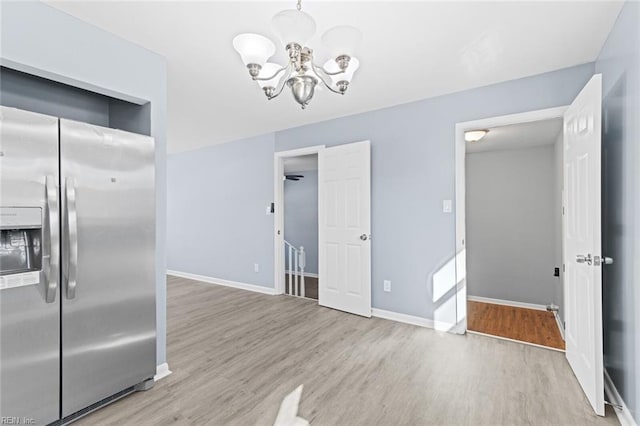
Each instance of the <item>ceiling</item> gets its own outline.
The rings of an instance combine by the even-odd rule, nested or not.
[[[478,142],[467,142],[466,147],[466,153],[474,153],[490,151],[519,149],[547,145],[553,145],[556,141],[563,129],[563,119],[560,118],[517,124],[505,126],[490,128],[488,133]]]
[[[284,168],[284,173],[291,173],[298,172],[313,171],[318,169],[318,154],[310,154],[306,155],[291,157],[286,157],[283,162]]]
[[[335,25],[352,24],[363,32],[363,43],[357,55],[361,64],[346,96],[335,95],[325,90],[317,94],[307,109],[303,111],[286,91],[277,99],[268,101],[256,83],[252,81],[231,43],[234,36],[244,32],[258,32],[276,41],[270,27],[271,17],[280,10],[295,7],[294,0],[285,2],[257,1],[196,2],[182,1],[157,2],[141,1],[48,1],[55,7],[165,56],[168,64],[168,151],[178,152],[430,97],[559,69],[595,60],[622,6],[622,2],[423,2],[303,1],[303,9],[316,19],[318,34],[309,44],[316,52],[320,65],[327,59],[319,38],[325,30]],[[284,49],[279,48],[275,61],[284,63]]]

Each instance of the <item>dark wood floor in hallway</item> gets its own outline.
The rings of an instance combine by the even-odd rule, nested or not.
[[[546,424],[601,425],[618,423],[615,415],[609,408],[606,417],[598,417],[592,411],[562,353],[478,335],[455,335],[377,318],[369,319],[318,306],[317,301],[293,297],[265,295],[169,276],[167,313],[168,327],[168,362],[173,374],[161,380],[150,391],[133,394],[80,420],[78,425],[273,425],[282,399],[301,384],[305,385],[298,414],[315,425],[491,425]]]
[[[318,278],[306,276],[304,279],[305,295],[306,298],[311,299],[318,300],[319,282]],[[285,275],[285,292],[291,291],[290,288],[292,288],[296,285],[289,285],[289,275]]]
[[[509,306],[473,301],[468,301],[467,319],[469,330],[482,333],[549,347],[556,349],[565,350],[565,344],[560,333],[554,314],[546,311]]]

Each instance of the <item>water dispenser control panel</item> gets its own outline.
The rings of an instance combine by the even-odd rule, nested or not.
[[[43,263],[42,236],[42,209],[38,207],[0,207],[0,288],[3,289],[39,283]]]

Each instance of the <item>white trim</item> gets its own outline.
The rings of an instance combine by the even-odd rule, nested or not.
[[[564,353],[565,351],[561,349],[551,347],[537,344],[529,342],[518,340],[513,339],[501,336],[494,335],[480,332],[471,330],[467,330],[467,333],[472,334],[488,337],[511,342],[522,344],[526,345],[555,351]]]
[[[270,295],[274,295],[278,294],[274,288],[261,286],[253,284],[244,283],[227,280],[218,278],[195,274],[171,270],[167,270],[167,274],[174,276],[199,281],[205,283],[219,285],[233,288],[255,292]]]
[[[480,302],[498,305],[509,306],[537,310],[542,311],[546,311],[547,309],[545,305],[534,304],[522,302],[511,301],[484,297],[468,295],[466,300],[471,301]]]
[[[157,365],[155,377],[154,375],[154,381],[156,382],[166,377],[172,373],[169,369],[168,363],[162,363],[164,364]]]
[[[305,272],[302,274],[306,277],[314,278],[318,278],[319,280],[319,274],[315,273]],[[288,275],[289,273],[294,274],[295,274],[295,272],[287,270],[286,269],[285,274]]]
[[[563,117],[568,106],[558,107],[487,118],[471,121],[456,123],[455,128],[455,239],[456,261],[456,292],[460,296],[456,298],[458,304],[463,303],[471,299],[463,297],[466,287],[467,270],[466,265],[466,249],[465,245],[466,233],[465,180],[465,167],[466,145],[463,133],[468,130],[496,127]],[[466,315],[463,319],[459,316],[457,320],[461,327],[466,328]],[[457,305],[457,312],[466,312],[466,307]]]
[[[613,407],[621,426],[637,426],[630,411],[623,400],[613,382],[606,368],[604,370],[604,386],[606,395],[607,395],[610,403],[622,406],[619,408]]]
[[[554,316],[556,320],[556,322],[558,326],[559,331],[564,342],[565,338],[564,327],[557,311],[554,311]]]
[[[450,331],[454,326],[454,324],[447,323],[426,318],[390,311],[380,309],[376,308],[372,308],[371,313],[372,317],[375,317],[398,322],[441,331]]]
[[[275,294],[284,294],[285,290],[285,277],[284,252],[283,248],[284,244],[284,216],[283,212],[284,206],[284,185],[283,181],[284,171],[284,158],[316,154],[325,148],[325,145],[317,145],[303,148],[276,152],[274,154],[274,255],[274,290]]]

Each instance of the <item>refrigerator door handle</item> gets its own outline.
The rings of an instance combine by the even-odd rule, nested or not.
[[[77,280],[77,269],[78,247],[76,199],[76,193],[74,179],[67,177],[65,188],[66,200],[65,204],[66,210],[66,227],[68,242],[68,254],[66,268],[66,295],[67,299],[75,299]]]
[[[44,264],[44,274],[46,279],[45,296],[46,303],[54,303],[58,287],[60,259],[59,252],[59,224],[58,201],[58,188],[55,177],[50,175],[45,177],[46,215],[48,219],[48,230],[49,250],[48,254],[42,257],[47,261]]]

